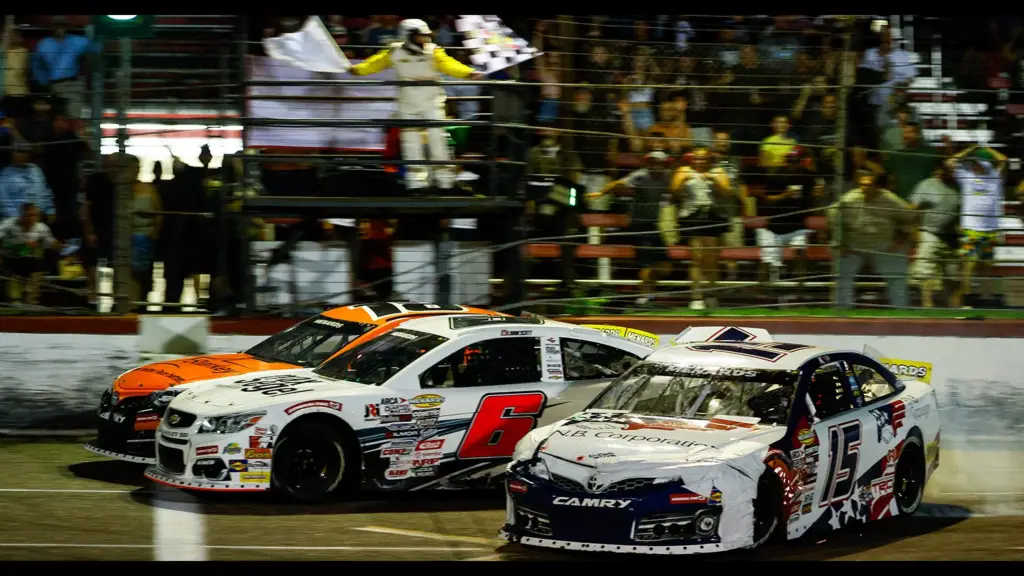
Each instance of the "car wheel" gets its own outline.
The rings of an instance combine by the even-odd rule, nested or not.
[[[774,471],[769,469],[764,472],[759,479],[758,484],[757,494],[753,502],[753,543],[752,548],[756,548],[778,538],[782,531],[778,529],[782,524],[781,518],[782,506],[782,486],[780,480]]]
[[[923,499],[925,483],[925,465],[924,452],[921,440],[916,436],[908,436],[905,441],[896,467],[893,491],[899,514],[904,515],[912,515],[918,510]]]
[[[313,420],[305,422],[299,422],[287,428],[275,444],[272,462],[272,489],[279,495],[289,500],[301,502],[312,502],[322,500],[332,493],[349,473],[349,462],[355,463],[356,459],[350,458],[346,450],[343,434],[325,422]]]

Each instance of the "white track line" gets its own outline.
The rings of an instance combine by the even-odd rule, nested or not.
[[[974,491],[968,492],[946,492],[936,492],[937,495],[964,496],[1024,496],[1024,492],[978,492]]]
[[[139,489],[129,490],[124,489],[118,490],[86,489],[41,489],[19,488],[0,488],[0,493],[6,492],[15,493],[71,493],[94,494],[124,494],[136,492]],[[142,492],[151,492],[147,489]]]
[[[486,551],[486,548],[476,547],[397,547],[375,546],[243,546],[221,545],[203,545],[204,549],[253,550],[277,550],[286,551],[291,550],[322,551],[402,551],[419,552],[442,551]],[[0,547],[11,548],[116,548],[151,549],[156,547],[152,544],[83,544],[61,543],[0,543]]]
[[[450,535],[414,530],[398,529],[375,526],[354,528],[352,529],[362,531],[422,538],[436,540],[494,545],[505,542],[503,540],[474,537]]]
[[[502,555],[498,554],[494,554],[490,555],[476,557],[467,559],[463,561],[503,561],[504,559]]]
[[[208,557],[205,538],[205,529],[206,525],[198,499],[185,493],[176,491],[174,500],[160,498],[161,495],[167,496],[171,489],[159,486],[153,506],[153,526],[154,560],[161,561],[207,561]]]

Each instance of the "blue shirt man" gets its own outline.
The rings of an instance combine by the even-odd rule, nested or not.
[[[31,67],[33,76],[40,85],[48,85],[55,82],[75,79],[79,73],[79,59],[87,53],[99,51],[97,44],[84,36],[66,33],[64,19],[54,19],[54,34],[41,40],[37,45],[36,50],[32,57]]]
[[[53,197],[42,171],[38,166],[29,162],[29,151],[27,145],[20,144],[15,147],[12,156],[12,164],[0,170],[0,219],[20,216],[23,205],[27,203],[33,204],[39,207],[40,211],[49,216],[54,215]]]

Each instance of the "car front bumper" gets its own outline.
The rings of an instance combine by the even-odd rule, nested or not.
[[[203,418],[197,417],[180,427],[171,427],[164,421],[156,434],[156,462],[146,470],[145,476],[154,482],[183,489],[234,492],[242,491],[250,492],[267,491],[270,487],[272,445],[273,437],[268,435],[255,435],[253,428],[234,434],[198,433],[198,427]]]
[[[96,454],[128,462],[150,464],[155,463],[155,430],[159,424],[160,414],[150,406],[146,396],[140,396],[124,398],[115,406],[111,406],[109,390],[103,396],[97,415],[97,437],[85,444],[86,450]]]

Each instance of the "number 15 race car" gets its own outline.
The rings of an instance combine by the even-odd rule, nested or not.
[[[939,423],[934,391],[924,382],[899,379],[869,354],[773,341],[765,330],[706,327],[688,329],[673,345],[659,349],[608,386],[585,411],[531,432],[518,443],[506,477],[507,512],[502,537],[525,545],[593,551],[671,554],[710,552],[757,546],[775,537],[796,538],[810,531],[837,529],[846,524],[914,513],[921,503],[926,481],[939,464]]]
[[[384,334],[348,349],[315,369],[280,371],[207,381],[186,387],[171,402],[157,432],[157,463],[147,469],[146,476],[156,482],[185,489],[219,491],[274,491],[293,500],[313,501],[336,491],[350,491],[363,486],[389,490],[449,489],[485,485],[494,474],[502,474],[517,442],[539,423],[553,422],[579,411],[609,383],[651,352],[652,348],[633,340],[658,338],[642,332],[632,339],[600,330],[534,317],[446,315],[410,320]]]
[[[126,461],[151,464],[155,462],[155,433],[167,404],[181,385],[230,376],[236,377],[251,373],[312,368],[345,349],[371,339],[409,319],[436,314],[481,314],[507,316],[501,313],[457,305],[443,305],[408,302],[382,302],[371,304],[339,307],[308,319],[259,343],[245,352],[194,357],[151,363],[126,372],[115,379],[112,388],[104,393],[100,401],[98,436],[84,446],[93,453]]]

